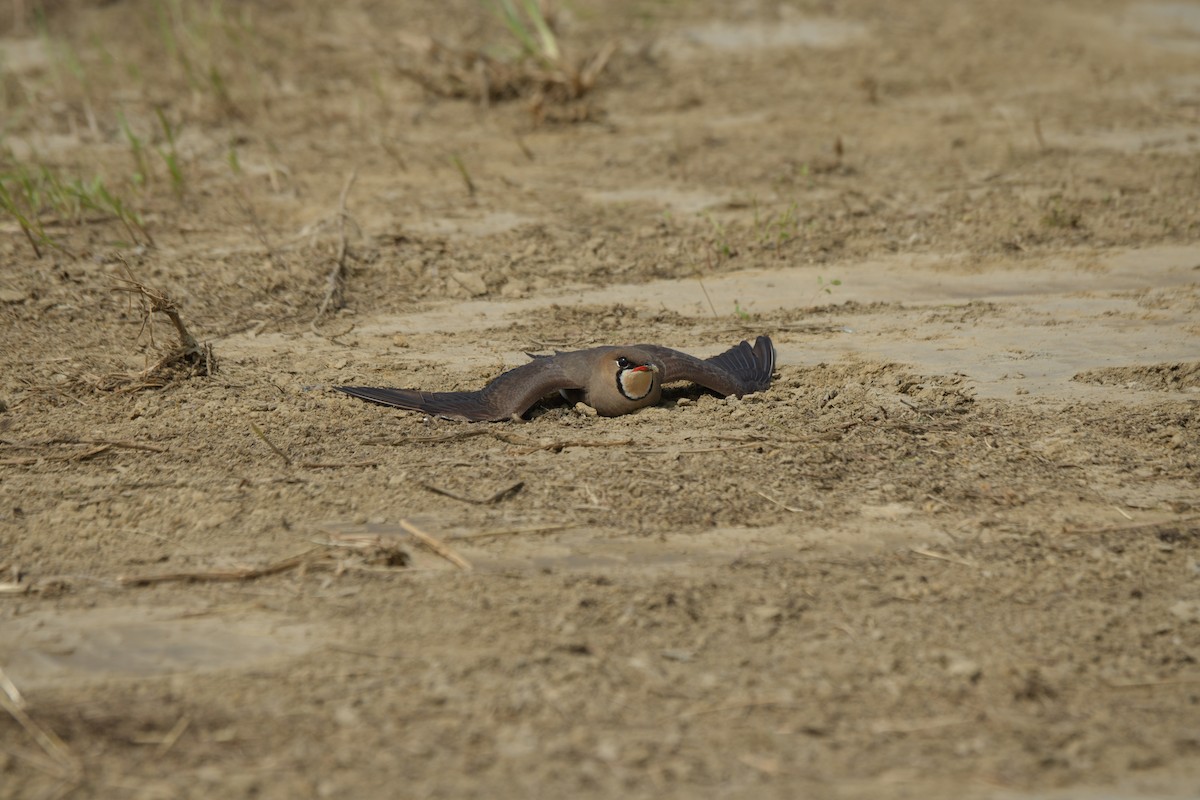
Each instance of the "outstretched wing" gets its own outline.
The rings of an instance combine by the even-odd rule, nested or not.
[[[541,398],[557,390],[582,388],[581,384],[567,376],[560,363],[552,357],[538,359],[502,374],[481,390],[473,392],[424,392],[418,390],[343,386],[333,388],[364,400],[451,419],[471,421],[504,421],[523,414]]]
[[[662,382],[690,381],[724,396],[734,395],[738,397],[768,388],[775,368],[775,350],[769,337],[760,335],[752,346],[746,340],[718,355],[703,360],[682,352],[655,345],[637,345],[638,349],[649,351],[660,361],[663,368]]]

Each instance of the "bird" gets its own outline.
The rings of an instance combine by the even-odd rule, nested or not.
[[[479,391],[431,392],[409,389],[338,386],[332,388],[366,401],[454,420],[471,421],[505,421],[520,418],[538,401],[557,391],[570,402],[590,406],[602,417],[620,416],[660,402],[663,385],[687,380],[723,396],[741,396],[769,388],[777,357],[770,337],[758,336],[752,346],[747,340],[706,360],[660,345],[604,346],[545,355],[530,355],[533,361],[503,373]]]

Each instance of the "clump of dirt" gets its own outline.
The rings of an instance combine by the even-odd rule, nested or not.
[[[1169,391],[1192,391],[1200,389],[1200,361],[1142,366],[1114,367],[1083,371],[1075,375],[1073,380],[1100,385],[1114,385],[1134,389]]]

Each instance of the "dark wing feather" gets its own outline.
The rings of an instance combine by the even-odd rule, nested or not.
[[[541,358],[502,374],[481,390],[473,392],[425,392],[416,390],[341,386],[333,388],[364,400],[451,419],[471,421],[503,421],[524,413],[541,398],[560,389],[583,388],[579,382],[568,377],[554,358]]]
[[[766,336],[758,336],[753,346],[744,341],[724,353],[706,359],[706,363],[721,367],[739,378],[750,391],[761,391],[769,387],[775,368],[776,353],[771,339]]]
[[[690,381],[725,396],[733,395],[740,396],[769,388],[775,365],[775,350],[769,336],[759,336],[753,346],[745,341],[722,353],[703,360],[682,352],[655,345],[637,345],[638,349],[648,351],[659,360],[663,369],[662,383],[666,384],[677,381]]]

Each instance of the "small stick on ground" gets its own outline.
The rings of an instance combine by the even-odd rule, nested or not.
[[[156,757],[160,758],[166,755],[176,744],[190,725],[190,717],[184,715],[172,728],[164,738],[156,753]]]
[[[459,494],[446,489],[418,481],[417,484],[428,491],[460,501],[478,505],[494,505],[519,491],[524,485],[524,481],[518,481],[496,492],[487,498],[479,499]]]
[[[547,442],[537,442],[531,439],[502,432],[489,430],[488,432],[499,440],[510,444],[527,448],[517,453],[521,455],[525,455],[542,450],[558,452],[570,447],[621,447],[633,445],[632,440],[579,440],[571,441],[559,440]]]
[[[262,441],[278,456],[282,459],[287,466],[291,466],[293,462],[289,456],[272,442],[260,428],[254,423],[250,422],[250,427],[257,437]]]
[[[470,533],[452,537],[454,541],[465,540],[475,540],[487,538],[525,534],[536,534],[558,532],[571,526],[565,524],[503,529]]]
[[[456,153],[450,157],[452,162],[457,169],[462,179],[470,197],[474,197],[476,193],[476,186],[471,177],[465,165]]]
[[[878,720],[868,725],[868,730],[873,734],[880,736],[894,734],[911,734],[968,724],[972,721],[968,718],[957,716],[944,716],[926,719],[914,720]]]
[[[760,491],[754,490],[756,494],[757,494],[775,505],[787,511],[795,513],[803,513],[803,509],[792,507]]]
[[[243,192],[239,190],[235,194],[235,199],[239,207],[248,218],[255,232],[256,237],[265,250],[270,261],[277,267],[285,266],[284,261],[270,242],[266,232],[256,211]]]
[[[408,437],[397,440],[370,440],[363,442],[363,444],[379,446],[402,446],[410,444],[432,444],[458,441],[482,435],[488,435],[492,433],[485,427],[475,427],[438,436],[418,437]]]
[[[226,570],[200,571],[186,571],[135,576],[121,576],[117,578],[118,583],[125,586],[145,586],[170,582],[232,582],[245,581],[273,575],[314,563],[326,554],[326,548],[318,548],[260,567],[245,567]]]
[[[84,440],[65,438],[49,440],[46,444],[66,444],[71,445],[76,444],[102,446],[117,448],[140,450],[158,453],[166,453],[169,448],[160,446],[122,440]]]
[[[1102,678],[1102,682],[1109,688],[1115,690],[1138,689],[1177,686],[1188,686],[1200,684],[1200,678],[1169,679],[1137,682],[1116,682],[1107,680]]]
[[[717,452],[724,452],[736,449],[748,449],[761,448],[769,443],[761,442],[749,442],[740,444],[732,444],[721,447],[695,448],[689,449],[662,448],[650,449],[643,449],[631,451],[636,454],[665,454],[672,455],[699,454]]]
[[[41,456],[19,457],[4,459],[0,459],[0,466],[32,466],[44,462],[76,462],[85,460],[101,454],[111,449],[113,445],[100,445],[78,453],[74,453],[58,456]]]
[[[695,708],[682,712],[678,716],[682,718],[688,718],[705,715],[732,712],[741,712],[759,709],[777,709],[790,710],[804,707],[797,702],[780,700],[776,701],[768,700],[752,701],[737,702],[706,706]]]
[[[922,548],[911,547],[910,552],[924,557],[953,563],[973,568],[977,568],[978,565],[969,561]]]
[[[355,168],[348,177],[340,195],[337,214],[338,222],[338,246],[333,265],[326,279],[326,293],[311,324],[312,327],[331,310],[337,310],[344,307],[344,296],[348,247],[346,231],[346,224],[350,216],[347,210],[348,196],[357,178],[357,169]]]
[[[52,438],[48,440],[20,442],[0,442],[0,448],[22,449],[28,450],[59,445],[66,445],[70,446],[83,445],[95,447],[132,449],[160,453],[167,452],[168,448],[147,444],[118,440],[87,440],[72,438]],[[66,456],[66,459],[79,458],[77,454]]]
[[[24,698],[4,670],[0,667],[0,705],[10,714],[53,761],[59,768],[63,777],[74,778],[80,774],[81,766],[66,744],[51,730],[41,725],[26,712]]]
[[[431,551],[458,567],[464,571],[470,571],[474,568],[470,563],[442,541],[422,530],[403,517],[399,522],[399,526]]]
[[[474,427],[469,429],[452,432],[441,436],[423,437],[409,437],[394,441],[372,440],[364,443],[385,446],[399,446],[416,443],[432,444],[457,441],[483,435],[491,436],[502,442],[527,449],[518,451],[518,455],[525,455],[542,450],[557,452],[573,447],[623,447],[633,445],[633,440],[558,440],[546,442],[540,442],[489,427]]]
[[[1200,515],[1192,515],[1178,518],[1128,525],[1109,526],[1093,528],[1065,528],[1062,532],[1072,535],[1091,535],[1151,530],[1155,528],[1185,525],[1200,522]]]
[[[379,466],[381,462],[375,461],[343,462],[314,462],[307,461],[303,462],[299,462],[298,466],[308,469],[324,469],[357,468],[375,467]]]

